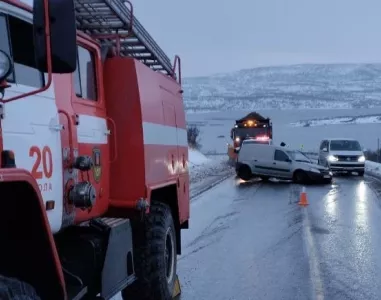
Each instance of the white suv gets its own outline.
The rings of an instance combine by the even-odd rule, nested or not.
[[[365,164],[365,158],[362,147],[358,141],[354,139],[340,138],[342,139],[336,138],[338,139],[327,139],[322,141],[320,145],[318,164],[325,166],[329,168],[333,171],[344,172],[357,172],[359,176],[364,176]]]

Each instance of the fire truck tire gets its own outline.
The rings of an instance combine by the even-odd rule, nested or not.
[[[3,300],[41,300],[41,298],[37,295],[36,291],[30,284],[26,283],[14,278],[7,277],[0,275],[0,299]]]
[[[133,226],[134,250],[134,263],[137,280],[132,286],[127,288],[121,293],[124,300],[132,299],[147,300],[171,300],[176,278],[177,263],[176,240],[176,233],[171,211],[169,206],[160,202],[152,202],[150,209],[150,213],[147,217],[144,224],[138,222]]]

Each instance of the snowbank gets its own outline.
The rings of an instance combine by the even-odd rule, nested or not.
[[[207,157],[203,154],[197,150],[193,149],[189,149],[189,164],[190,182],[192,183],[200,181],[209,176],[213,175],[217,175],[227,168],[227,155],[219,155]]]
[[[210,162],[210,159],[209,159],[204,155],[200,152],[194,149],[189,149],[189,164],[190,168],[204,165]]]
[[[366,173],[374,176],[379,177],[381,178],[381,164],[379,163],[374,162],[370,161],[366,161],[365,165],[365,169]]]
[[[215,155],[207,157],[199,151],[193,149],[189,149],[189,166],[190,182],[191,186],[190,191],[191,198],[196,196],[209,188],[213,186],[222,180],[234,174],[234,168],[228,165],[228,158],[227,154],[223,155]]]
[[[341,117],[331,118],[317,119],[307,120],[291,123],[290,125],[294,127],[304,127],[321,126],[334,125],[357,124],[370,124],[381,123],[381,116],[377,115],[372,115],[374,116],[369,116],[347,117]]]

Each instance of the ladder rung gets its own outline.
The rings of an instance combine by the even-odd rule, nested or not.
[[[127,34],[129,28],[132,21],[133,26],[132,31],[132,37],[125,39],[121,38],[120,44],[121,46],[121,55],[133,57],[142,61],[148,66],[158,66],[169,74],[174,75],[171,62],[167,56],[135,17],[131,21],[131,16],[130,11],[123,0],[74,0],[75,4],[77,23],[77,28],[94,37],[101,43],[108,43],[117,44],[108,38],[99,38],[94,36],[104,34],[117,34],[121,37]],[[154,59],[156,62],[148,62],[146,58]],[[131,48],[134,46],[140,46],[137,48]]]
[[[122,50],[125,52],[123,53],[139,54],[143,53],[147,53],[147,50],[145,48],[139,49],[134,49],[129,48]]]
[[[86,31],[84,30],[101,30],[105,28],[105,24],[88,24],[84,25],[78,26],[78,29]],[[117,29],[121,27],[123,25],[119,22],[110,22],[107,24],[107,28],[110,29]]]

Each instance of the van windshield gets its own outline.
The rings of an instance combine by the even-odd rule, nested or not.
[[[330,150],[337,151],[343,150],[346,151],[361,151],[361,147],[358,141],[348,140],[335,140],[330,142]]]
[[[301,152],[296,150],[292,151],[286,151],[288,155],[292,158],[292,160],[299,162],[312,163],[310,159],[305,155]]]

